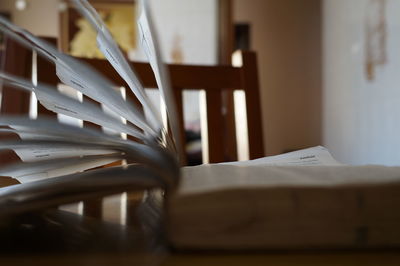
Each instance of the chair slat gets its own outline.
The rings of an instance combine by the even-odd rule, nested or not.
[[[47,60],[40,56],[36,56],[36,66],[34,64],[33,67],[36,68],[37,74],[37,78],[38,82],[47,84],[52,86],[56,88],[59,82],[58,78],[56,75],[56,70],[55,65],[51,63]],[[39,102],[38,101],[37,109],[38,107],[37,113],[38,111],[38,117],[45,116],[48,118],[52,118],[56,119],[57,118],[57,114],[47,109]],[[56,39],[47,38],[46,40],[53,44],[56,44]]]
[[[247,121],[248,125],[249,149],[249,155],[251,159],[259,158],[264,156],[264,146],[262,130],[262,123],[260,99],[258,73],[257,62],[255,54],[251,52],[243,51],[242,56],[243,67],[241,68],[242,72],[243,84],[243,89],[245,90],[246,100]]]
[[[222,93],[222,99],[224,112],[223,113],[224,125],[223,130],[224,128],[224,136],[223,140],[225,149],[224,150],[224,161],[236,161],[238,157],[237,156],[236,132],[235,127],[236,127],[235,122],[234,96],[234,92],[230,90],[223,90]]]
[[[32,53],[17,43],[11,40],[7,40],[6,49],[4,72],[20,77],[29,78],[31,71],[30,67],[32,63]],[[3,86],[2,91],[1,113],[6,114],[25,115],[29,115],[29,109],[30,95],[29,93],[5,86]]]
[[[178,151],[180,155],[182,165],[186,165],[187,161],[187,157],[185,145],[186,140],[185,133],[184,122],[183,101],[183,89],[174,87],[174,91],[175,97],[176,109],[178,114],[178,118],[180,135],[180,141],[182,145],[181,149],[182,150]]]
[[[224,161],[224,142],[223,140],[224,136],[222,110],[222,98],[221,91],[216,90],[214,91],[206,91],[207,113],[208,137],[209,161],[211,163],[218,163]]]
[[[30,70],[32,53],[17,43],[11,40],[7,40],[6,45],[6,49],[4,65],[4,72],[20,77],[27,78],[30,76],[31,68]],[[30,93],[24,92],[8,86],[3,86],[1,94],[1,106],[0,114],[28,116],[29,115]],[[20,161],[19,157],[12,151],[2,151],[0,157],[0,164],[2,165]],[[9,137],[4,135],[0,135],[0,139],[5,139]]]
[[[95,198],[97,199],[92,199],[83,201],[83,206],[82,213],[83,215],[88,217],[97,218],[101,219],[103,214],[102,207],[103,202],[103,198]]]
[[[179,88],[212,90],[229,89],[227,90],[241,89],[240,69],[230,66],[214,66],[182,65],[170,64],[168,66],[171,79],[171,84],[175,87]],[[99,72],[120,86],[125,86],[125,82],[121,78],[107,61],[100,59],[89,59],[81,58],[81,60],[96,68]],[[157,86],[153,73],[149,64],[143,63],[131,62],[131,65],[138,75],[145,88],[156,88]]]
[[[32,68],[36,70],[38,82],[43,83],[57,87],[59,81],[56,75],[56,70],[54,65],[47,60],[40,56],[35,54],[32,56],[36,57],[36,64],[32,64]],[[45,116],[48,118],[52,118],[57,119],[57,114],[53,112],[48,110],[42,105],[38,101],[37,107],[38,117]],[[57,45],[57,39],[53,38],[41,38],[54,45]]]
[[[101,198],[97,198],[95,199],[87,200],[83,201],[83,207],[82,214],[85,216],[96,218],[102,218],[102,205],[103,199]],[[101,126],[98,125],[84,120],[83,125],[84,127],[88,127],[94,129],[101,130]],[[83,96],[83,103],[85,103],[100,104],[94,101],[86,96]]]

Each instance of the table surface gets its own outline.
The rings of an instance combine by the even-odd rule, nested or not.
[[[154,235],[148,233],[143,236],[143,232],[138,233],[130,227],[124,227],[120,225],[101,222],[93,218],[84,218],[79,215],[57,210],[48,210],[40,214],[33,214],[0,224],[0,265],[35,265],[48,266],[109,265],[197,265],[274,265],[278,266],[303,265],[363,265],[400,265],[400,250],[380,250],[336,251],[332,250],[322,251],[311,250],[307,251],[269,251],[247,252],[184,252],[172,251],[161,241],[154,241]]]
[[[154,241],[154,235],[137,233],[137,228],[128,228],[67,212],[54,209],[17,218],[8,221],[0,220],[0,266],[27,265],[55,266],[104,265],[165,265],[205,265],[210,266],[219,265],[274,265],[279,266],[302,265],[338,265],[342,266],[351,265],[400,265],[400,250],[378,250],[336,251],[332,250],[320,251],[313,250],[305,251],[221,252],[181,252],[169,250],[168,246]]]
[[[83,265],[94,265],[98,266],[105,265],[165,265],[189,265],[194,266],[199,265],[205,265],[209,266],[216,265],[251,265],[255,266],[260,265],[274,265],[278,266],[305,265],[338,265],[342,266],[351,265],[358,265],[362,266],[375,265],[400,265],[400,256],[399,252],[391,251],[393,252],[322,252],[318,253],[314,252],[301,253],[297,252],[270,253],[244,254],[208,254],[198,253],[184,254],[174,253],[166,255],[115,254],[111,253],[93,254],[65,254],[51,255],[47,254],[37,255],[11,255],[1,256],[0,261],[0,265],[40,265],[44,266]]]

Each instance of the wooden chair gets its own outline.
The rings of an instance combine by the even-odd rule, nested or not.
[[[260,99],[256,57],[255,52],[238,51],[243,63],[242,67],[235,67],[227,65],[223,66],[214,66],[182,65],[172,64],[168,65],[172,84],[175,94],[175,98],[178,109],[181,128],[181,133],[182,141],[184,144],[183,110],[182,94],[185,89],[196,90],[204,90],[206,94],[207,106],[208,142],[209,160],[210,164],[225,161],[223,150],[225,150],[223,138],[225,132],[223,119],[224,119],[222,99],[222,94],[224,91],[237,90],[245,91],[246,99],[249,145],[249,155],[250,159],[260,158],[264,155],[261,119]],[[125,82],[118,75],[107,61],[99,59],[81,59],[98,70],[105,76],[112,80],[118,85],[124,86]],[[156,88],[157,86],[151,69],[149,64],[132,62],[131,64],[138,74],[143,84],[147,88]]]
[[[182,94],[185,89],[205,91],[207,105],[208,151],[209,162],[214,163],[226,161],[225,152],[227,148],[224,139],[227,133],[235,128],[225,128],[227,115],[224,109],[222,94],[227,91],[239,90],[245,92],[249,154],[250,160],[264,156],[259,87],[256,57],[255,52],[239,51],[235,55],[240,57],[242,65],[238,67],[227,65],[210,66],[192,65],[182,65],[172,64],[168,65],[171,83],[175,93],[175,98],[179,115],[181,136],[183,144],[185,134],[183,121],[183,109]],[[32,53],[10,41],[8,48],[5,71],[30,79],[32,74]],[[4,87],[3,92],[1,112],[27,115],[29,111],[29,95],[24,93]],[[37,76],[38,81],[56,86],[59,81],[55,73],[55,66],[38,56],[34,61],[36,62]],[[117,85],[127,87],[125,83],[106,60],[96,59],[81,59],[92,66]],[[133,62],[131,64],[136,71],[145,88],[157,88],[154,76],[149,64]],[[97,217],[101,216],[101,200],[87,202],[84,206],[84,214]],[[44,115],[56,117],[54,113],[50,112],[38,103],[38,116]],[[55,43],[55,38],[46,40]],[[186,154],[182,149],[181,154]]]

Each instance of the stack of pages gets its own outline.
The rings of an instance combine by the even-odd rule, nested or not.
[[[99,16],[86,0],[73,0],[76,7],[91,24],[97,33],[97,45],[140,102],[139,106],[122,97],[114,84],[80,61],[60,52],[56,48],[0,17],[0,31],[54,64],[60,81],[100,104],[83,103],[79,100],[60,93],[58,89],[39,82],[32,82],[5,72],[0,72],[1,83],[33,94],[44,107],[58,114],[97,124],[111,133],[59,123],[55,120],[42,118],[34,119],[23,117],[1,115],[0,120],[0,134],[19,136],[0,140],[1,150],[13,150],[22,162],[1,166],[0,175],[12,177],[22,183],[0,189],[0,216],[5,218],[64,204],[128,191],[162,189],[165,202],[160,207],[165,213],[164,227],[170,243],[178,248],[201,249],[238,249],[336,247],[376,247],[400,245],[400,215],[396,214],[400,206],[400,168],[379,166],[348,166],[337,163],[325,148],[317,147],[277,156],[258,159],[253,161],[180,168],[178,152],[181,148],[175,104],[166,69],[162,62],[147,2],[142,3],[143,10],[138,23],[142,47],[154,72],[162,100],[167,108],[168,123],[164,124],[159,112],[148,98],[139,79],[123,55]],[[103,168],[99,167],[121,160],[133,163]]]
[[[181,180],[177,192],[168,198],[169,208],[169,237],[176,247],[194,249],[278,249],[394,247],[400,245],[400,215],[397,211],[400,207],[400,167],[370,166],[354,166],[342,165],[335,161],[324,147],[316,147],[291,153],[244,162],[196,166],[183,168]]]

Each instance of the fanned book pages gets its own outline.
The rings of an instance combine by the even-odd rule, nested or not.
[[[281,155],[242,162],[214,164],[180,168],[179,152],[181,148],[176,107],[167,69],[163,63],[147,1],[143,2],[139,21],[140,43],[147,56],[168,115],[168,125],[163,124],[159,111],[148,98],[135,71],[127,61],[94,8],[85,0],[72,0],[76,8],[90,23],[95,31],[98,47],[135,95],[140,105],[123,97],[115,89],[115,85],[94,69],[77,59],[62,53],[53,46],[0,17],[0,31],[54,65],[60,82],[98,103],[84,102],[65,95],[56,88],[40,81],[34,82],[4,71],[0,72],[0,83],[16,90],[33,93],[43,107],[54,113],[89,122],[119,134],[108,134],[102,131],[60,123],[55,119],[40,117],[36,119],[20,116],[0,115],[0,150],[11,150],[20,158],[20,162],[0,166],[0,176],[14,177],[18,184],[0,188],[0,218],[3,222],[8,218],[61,205],[123,192],[161,190],[160,199],[165,200],[157,208],[165,213],[164,232],[172,246],[184,249],[240,249],[396,247],[400,246],[400,168],[381,166],[351,166],[338,163],[325,148],[320,146]],[[144,198],[154,197],[149,193],[143,193]],[[113,167],[102,167],[121,161]]]
[[[94,8],[85,0],[72,1],[77,10],[90,22],[97,34],[97,43],[99,48],[136,97],[140,105],[124,97],[116,90],[116,86],[93,68],[79,60],[61,52],[52,45],[13,24],[4,18],[0,18],[0,29],[8,38],[12,39],[54,65],[60,82],[68,86],[92,101],[83,102],[60,92],[57,88],[40,82],[34,82],[4,71],[0,72],[1,84],[14,89],[34,94],[41,105],[51,112],[94,124],[104,129],[103,131],[60,123],[55,119],[43,117],[32,119],[25,116],[0,115],[0,134],[14,137],[2,139],[0,146],[1,150],[11,150],[19,157],[20,162],[1,166],[0,175],[13,177],[21,184],[0,189],[0,201],[2,206],[8,206],[1,213],[5,215],[11,215],[83,200],[87,198],[100,197],[126,191],[160,188],[170,192],[176,187],[180,174],[177,152],[180,148],[175,107],[170,86],[165,83],[168,79],[166,70],[159,59],[155,60],[153,55],[161,53],[152,38],[150,16],[146,2],[142,3],[142,13],[141,28],[146,30],[147,41],[146,51],[153,51],[148,56],[157,77],[162,99],[168,107],[168,124],[164,125],[159,112],[150,101],[138,77],[120,50]],[[113,164],[120,166],[108,167],[103,166]],[[106,130],[117,134],[105,134]],[[123,161],[130,163],[115,163]]]

